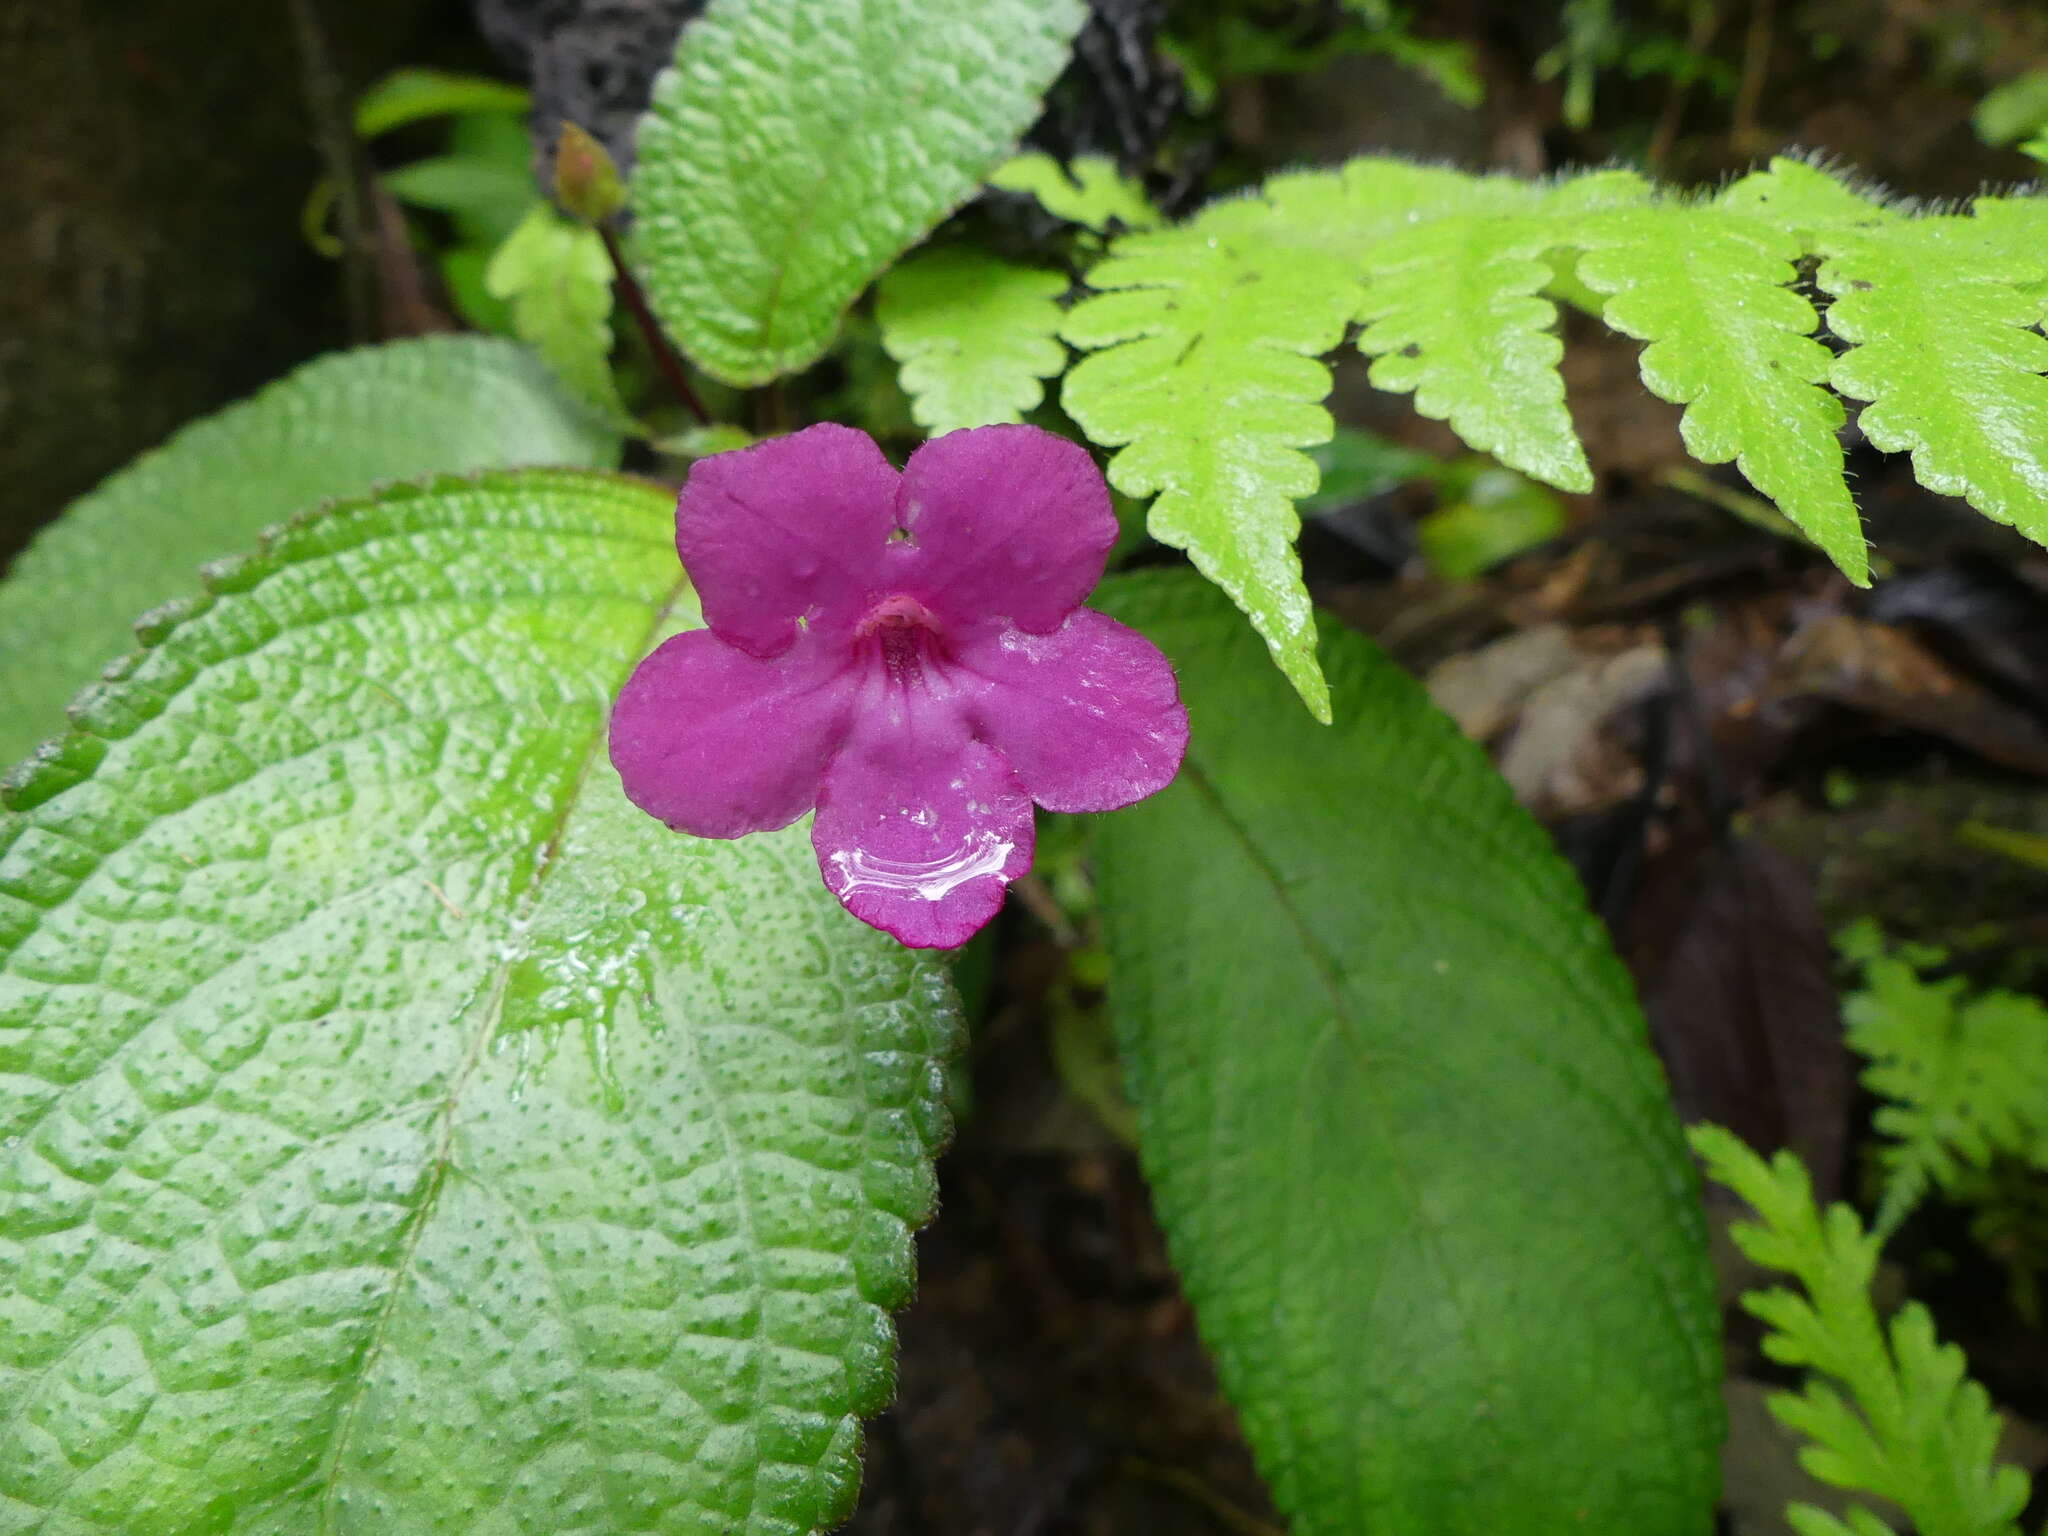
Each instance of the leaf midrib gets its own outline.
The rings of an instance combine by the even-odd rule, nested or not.
[[[508,946],[494,974],[469,992],[457,1017],[488,989],[489,999],[478,1009],[478,1023],[442,1099],[428,1185],[404,1236],[390,1285],[367,1342],[353,1367],[354,1388],[337,1413],[327,1463],[319,1484],[320,1513],[317,1529],[325,1536],[332,1536],[339,1499],[341,1468],[372,1373],[386,1343],[391,1322],[406,1288],[416,1254],[448,1179],[458,1104],[503,1019],[503,1001],[514,967],[528,955],[525,946]],[[599,722],[560,803],[518,910],[505,924],[510,933],[526,932],[557,860],[569,824],[583,802],[584,792],[606,745],[608,712]],[[675,608],[689,590],[687,576],[677,576],[606,695],[613,696],[668,623]]]
[[[1195,750],[1191,749],[1180,773],[1232,840],[1238,845],[1295,934],[1329,999],[1334,1034],[1341,1040],[1356,1069],[1362,1089],[1384,1107],[1369,1066],[1373,1060],[1388,1060],[1386,1053],[1369,1051],[1355,1035],[1355,1021],[1336,958],[1316,935],[1305,912],[1294,899],[1278,869],[1231,808]],[[1389,1136],[1384,1142],[1394,1160],[1393,1181],[1413,1219],[1413,1230],[1430,1240],[1437,1266],[1472,1359],[1485,1358],[1471,1347],[1470,1313],[1459,1299],[1455,1268],[1443,1262],[1440,1244],[1434,1241],[1436,1230],[1423,1216],[1414,1175],[1398,1141]],[[1703,1379],[1712,1380],[1716,1368],[1711,1346],[1694,1343],[1694,1361]],[[1660,1283],[1652,1288],[1667,1312],[1677,1311],[1671,1286]],[[1504,1445],[1497,1423],[1482,1416],[1475,1424],[1483,1423],[1496,1448]]]
[[[1352,1012],[1335,959],[1314,933],[1275,866],[1227,804],[1219,788],[1191,750],[1180,774],[1239,847],[1291,927],[1328,997],[1335,1032],[1351,1058],[1362,1089],[1372,1098],[1384,1124],[1394,1124],[1370,1068],[1371,1054],[1357,1037]],[[1408,1210],[1412,1228],[1430,1248],[1469,1358],[1483,1360],[1471,1327],[1471,1311],[1458,1288],[1456,1267],[1447,1262],[1436,1227],[1426,1219],[1415,1176],[1400,1142],[1389,1133],[1383,1140],[1393,1161],[1392,1180]],[[1506,1446],[1499,1422],[1482,1415],[1473,1420],[1473,1432],[1491,1440],[1497,1452]]]

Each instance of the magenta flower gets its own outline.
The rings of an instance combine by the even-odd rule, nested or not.
[[[833,424],[698,461],[678,500],[677,545],[709,627],[672,637],[644,660],[623,689],[611,718],[610,751],[631,801],[677,830],[723,839],[783,826],[816,807],[812,836],[824,882],[854,915],[916,947],[958,946],[991,919],[1033,855],[1033,802],[1061,812],[1122,808],[1165,787],[1180,767],[1189,729],[1171,665],[1143,636],[1080,604],[1100,577],[1117,529],[1101,473],[1077,444],[1030,426],[992,426],[950,433],[917,449],[900,475],[866,434]]]

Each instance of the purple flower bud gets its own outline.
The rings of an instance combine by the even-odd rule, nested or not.
[[[1157,792],[1176,775],[1189,731],[1171,664],[1143,636],[1084,606],[1118,532],[1101,473],[1079,445],[1030,426],[992,426],[951,433],[919,448],[899,475],[864,432],[822,425],[696,463],[678,501],[677,543],[710,627],[671,638],[639,665],[611,716],[610,751],[631,801],[675,829],[724,839],[784,826],[815,807],[812,838],[825,883],[856,917],[916,947],[958,946],[990,920],[1033,856],[1033,802],[1063,813],[1115,810]]]

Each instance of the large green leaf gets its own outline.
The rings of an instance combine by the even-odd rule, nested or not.
[[[633,191],[638,255],[647,291],[663,323],[698,364],[727,382],[751,386],[810,363],[831,342],[845,309],[886,265],[970,197],[1029,125],[1087,11],[1080,0],[718,0],[681,33],[675,67],[657,81],[653,106],[639,125]]]
[[[375,482],[429,473],[521,464],[611,465],[617,458],[620,438],[576,403],[531,352],[511,342],[468,336],[417,339],[320,358],[256,395],[184,430],[77,502],[23,552],[0,587],[0,764],[11,762],[63,727],[63,705],[109,661],[133,645],[132,620],[162,602],[197,591],[198,566],[244,548],[262,528],[322,499],[363,492]]]
[[[1694,1179],[1627,979],[1567,869],[1485,760],[1397,668],[1356,635],[1337,634],[1323,648],[1338,724],[1322,729],[1305,716],[1221,597],[1180,575],[1109,584],[1103,606],[1149,633],[1179,664],[1196,735],[1177,784],[1102,825],[1098,852],[1113,996],[1145,1163],[1178,1268],[1251,1443],[1296,1536],[1681,1535],[1710,1529],[1719,1438],[1715,1309]]]
[[[0,1531],[168,1536],[539,1536],[725,1532],[801,1536],[847,1511],[857,1483],[858,1418],[885,1400],[893,1345],[886,1310],[910,1289],[910,1227],[930,1209],[942,1054],[955,1027],[942,972],[845,915],[824,891],[801,828],[726,844],[675,836],[625,803],[603,749],[606,709],[636,656],[682,614],[665,491],[593,472],[537,471],[403,488],[295,523],[258,556],[215,573],[211,596],[153,627],[150,647],[81,705],[78,730],[14,777],[0,828]]]

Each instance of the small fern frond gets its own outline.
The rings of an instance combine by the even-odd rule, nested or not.
[[[1060,272],[1016,265],[968,247],[943,247],[915,254],[887,272],[878,286],[875,313],[885,351],[900,364],[900,380],[915,420],[934,435],[965,427],[1018,421],[1044,398],[1044,381],[1062,371],[1068,355],[1057,336],[1063,316],[1058,302],[1069,282]]]
[[[1664,203],[1604,214],[1586,222],[1578,278],[1607,297],[1602,318],[1616,330],[1648,343],[1639,361],[1644,382],[1657,397],[1687,407],[1680,427],[1687,451],[1706,464],[1734,461],[1744,476],[1860,585],[1868,585],[1867,549],[1858,514],[1844,477],[1841,403],[1824,388],[1832,356],[1813,336],[1820,316],[1791,285],[1802,244],[1793,232],[1735,208]]]
[[[1319,720],[1330,719],[1329,693],[1316,661],[1314,621],[1293,544],[1300,523],[1293,503],[1317,488],[1318,471],[1301,449],[1329,440],[1332,422],[1322,404],[1332,380],[1318,356],[1338,345],[1356,301],[1358,284],[1353,262],[1323,246],[1329,229],[1314,212],[1337,192],[1334,177],[1302,177],[1260,196],[1223,203],[1175,229],[1126,236],[1087,278],[1099,293],[1071,310],[1063,331],[1068,342],[1090,352],[1071,370],[1061,403],[1094,442],[1119,449],[1109,467],[1110,482],[1127,495],[1157,497],[1147,517],[1152,536],[1186,552],[1252,619],[1281,669]]]
[[[2011,1156],[2048,1170],[2048,1006],[2018,994],[1995,990],[1971,997],[1962,978],[1926,981],[1904,953],[1887,953],[1873,925],[1859,924],[1841,939],[1844,952],[1864,965],[1864,984],[1844,1000],[1848,1042],[1866,1061],[1862,1082],[1882,1101],[1873,1122],[1887,1141],[1879,1156],[1886,1176],[1877,1225],[1880,1232],[1893,1231],[1931,1186],[1953,1190],[1966,1171],[1986,1169],[1997,1156]]]
[[[1819,1480],[1891,1501],[1906,1511],[1921,1536],[2019,1536],[2015,1520],[2030,1494],[2025,1472],[1995,1460],[2000,1424],[1984,1390],[1967,1376],[1962,1352],[1939,1342],[1925,1308],[1909,1303],[1884,1327],[1869,1297],[1880,1246],[1846,1205],[1817,1209],[1804,1165],[1786,1151],[1768,1163],[1719,1126],[1694,1127],[1690,1137],[1710,1176],[1750,1204],[1758,1219],[1733,1226],[1733,1240],[1755,1262],[1793,1275],[1805,1294],[1782,1288],[1745,1294],[1743,1304],[1769,1328],[1763,1347],[1772,1358],[1812,1372],[1800,1394],[1774,1394],[1770,1406],[1781,1421],[1810,1440],[1800,1461]],[[1869,1510],[1854,1510],[1846,1524],[1807,1505],[1788,1511],[1795,1528],[1809,1536],[1872,1536],[1887,1529]]]
[[[1854,346],[1835,361],[1829,380],[1840,393],[1869,403],[1859,417],[1864,434],[1881,450],[1910,452],[1916,477],[1930,490],[1963,498],[1987,516],[2048,543],[2048,350],[2048,342],[2032,328],[2042,319],[2039,285],[2048,279],[2048,226],[2041,203],[2011,204],[2001,218],[1997,200],[1985,199],[1974,217],[1942,216],[1820,230],[1814,246],[1823,259],[1816,280],[1834,298],[1827,317],[1831,331]]]

